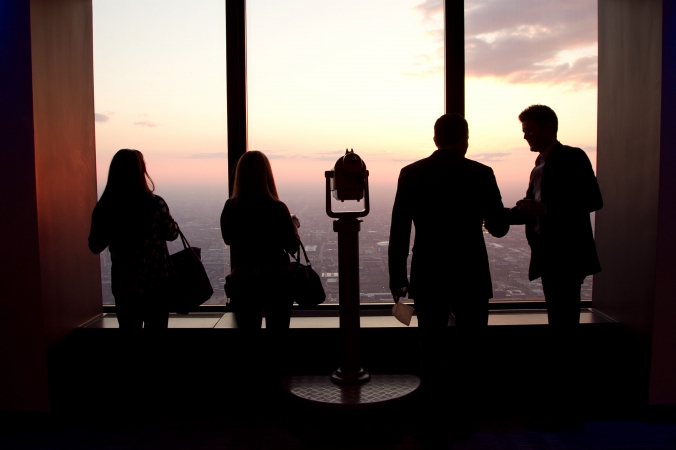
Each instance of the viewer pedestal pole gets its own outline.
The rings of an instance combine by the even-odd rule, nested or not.
[[[328,216],[336,219],[333,224],[334,231],[338,233],[339,271],[339,295],[341,350],[341,366],[330,376],[296,376],[285,378],[282,382],[283,388],[296,398],[313,404],[338,408],[360,408],[372,406],[378,406],[401,399],[416,390],[420,384],[420,379],[414,375],[371,375],[361,367],[360,319],[359,259],[359,236],[361,217],[365,217],[370,211],[368,180],[368,172],[364,163],[353,151],[346,151],[346,155],[337,161],[333,171],[325,171],[326,185],[326,211]],[[364,209],[360,211],[332,211],[331,192],[339,201],[364,199]]]
[[[354,218],[340,218],[334,222],[333,228],[338,234],[339,268],[340,333],[341,337],[341,366],[330,376],[296,376],[287,378],[282,381],[283,388],[298,399],[317,405],[342,409],[359,409],[380,406],[399,400],[413,392],[419,387],[420,379],[414,375],[371,375],[362,368],[361,360],[359,275],[359,245],[358,236],[361,220]]]
[[[359,245],[358,236],[361,220],[354,218],[342,218],[334,221],[333,226],[334,231],[338,233],[339,271],[341,353],[342,358],[341,365],[332,375],[331,379],[335,382],[344,384],[361,383],[369,380],[370,376],[361,366],[360,317],[359,272]]]

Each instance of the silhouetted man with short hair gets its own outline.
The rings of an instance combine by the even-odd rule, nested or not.
[[[389,243],[389,264],[390,286],[395,302],[408,293],[414,301],[421,341],[422,387],[426,397],[443,399],[443,389],[452,382],[444,364],[447,355],[446,340],[450,310],[454,313],[460,352],[456,360],[460,370],[460,377],[454,387],[453,405],[457,411],[459,395],[463,400],[458,415],[466,418],[473,370],[480,348],[480,341],[488,323],[488,303],[493,294],[487,254],[483,234],[482,223],[493,236],[502,237],[508,232],[509,226],[505,220],[502,200],[492,168],[465,158],[468,147],[469,132],[466,120],[458,114],[445,114],[436,121],[434,140],[438,150],[428,157],[407,166],[401,170],[393,209]],[[415,239],[412,254],[410,283],[406,275],[412,223],[415,225]]]
[[[560,394],[560,398],[553,401],[551,406],[569,404],[573,398],[578,375],[574,367],[577,338],[577,326],[580,320],[581,286],[585,277],[601,270],[596,250],[589,213],[602,209],[603,202],[597,181],[589,159],[582,149],[563,145],[557,140],[558,120],[554,111],[545,105],[531,105],[519,114],[524,136],[532,151],[539,153],[532,171],[526,197],[518,202],[509,212],[510,224],[525,224],[526,236],[531,249],[529,276],[530,281],[541,278],[552,335],[552,390]]]
[[[512,224],[525,224],[527,240],[531,248],[529,275],[530,281],[541,277],[547,305],[549,323],[553,325],[579,323],[581,285],[585,277],[601,271],[594,241],[589,213],[602,209],[603,201],[595,175],[588,157],[582,149],[562,145],[557,139],[558,121],[556,114],[551,108],[543,105],[531,105],[519,115],[524,136],[532,151],[539,153],[532,171],[526,197],[518,202],[516,207],[509,211]]]

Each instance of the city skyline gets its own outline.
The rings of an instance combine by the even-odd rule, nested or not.
[[[195,190],[191,191],[166,189],[157,193],[166,200],[172,214],[192,246],[202,248],[202,261],[214,288],[214,295],[207,304],[226,304],[223,288],[226,274],[230,273],[230,261],[229,248],[224,244],[219,227],[220,214],[226,197],[213,190]],[[301,224],[299,234],[306,248],[312,267],[320,274],[327,296],[326,304],[338,303],[338,265],[337,236],[332,227],[333,220],[326,215],[323,192],[298,190],[279,193],[291,212],[299,217]],[[362,302],[391,302],[387,264],[387,245],[394,192],[374,192],[371,198],[371,213],[363,219],[359,236],[360,293]],[[503,238],[496,238],[484,233],[493,284],[494,301],[513,301],[539,299],[544,298],[540,281],[530,282],[528,278],[530,250],[525,237],[523,226],[512,226],[509,233]],[[108,250],[101,253],[104,304],[114,304],[114,299],[110,287],[110,262]],[[592,277],[587,277],[582,287],[582,298],[591,298]],[[178,240],[168,243],[171,254],[183,248]],[[356,203],[348,207],[362,207]]]

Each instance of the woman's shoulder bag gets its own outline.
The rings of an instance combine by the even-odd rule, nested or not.
[[[325,301],[326,295],[319,276],[313,269],[309,260],[303,244],[299,238],[299,251],[295,254],[290,254],[292,260],[289,264],[288,283],[289,281],[289,293],[297,304],[302,308],[308,308],[315,307]],[[300,261],[300,255],[301,249],[304,256],[305,264]]]
[[[168,288],[168,293],[170,305],[170,310],[180,314],[187,314],[192,311],[211,298],[214,291],[201,260],[201,248],[191,247],[180,229],[178,230],[184,249],[169,256],[170,262],[170,270]]]

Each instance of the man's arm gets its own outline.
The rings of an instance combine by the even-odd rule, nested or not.
[[[410,200],[411,193],[406,181],[403,171],[400,174],[392,214],[391,226],[389,239],[388,256],[388,262],[390,282],[390,290],[392,291],[395,302],[398,301],[402,288],[408,287],[407,264],[407,260],[409,252],[412,221],[412,206]]]
[[[546,206],[546,216],[563,216],[576,213],[590,213],[603,208],[603,202],[601,192],[589,158],[583,150],[573,148],[568,153],[562,168],[568,181],[565,186],[557,186],[554,195],[549,196]]]
[[[499,238],[505,236],[509,230],[509,225],[508,218],[503,205],[500,192],[492,169],[489,169],[489,175],[486,180],[485,193],[484,225],[485,229],[492,235]]]
[[[527,217],[519,210],[519,206],[515,206],[511,208],[505,208],[504,212],[506,217],[507,222],[511,225],[524,225],[527,221]]]
[[[517,202],[516,206],[509,208],[505,208],[506,220],[511,225],[525,225],[529,221],[529,217],[521,210],[520,204],[527,200],[533,200],[533,187],[532,180],[529,184],[525,198]],[[531,215],[530,220],[534,219]]]

